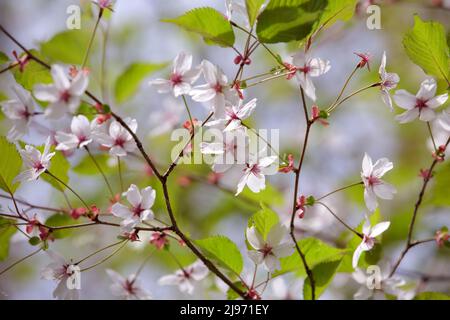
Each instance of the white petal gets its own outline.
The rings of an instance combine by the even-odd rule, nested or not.
[[[78,137],[73,134],[70,134],[62,132],[57,132],[55,136],[55,139],[58,143],[56,150],[61,150],[65,151],[77,148],[79,143]]]
[[[132,216],[133,216],[133,214],[129,209],[129,208],[120,203],[116,203],[112,206],[111,211],[111,213],[115,216],[119,217],[123,219],[127,219]]]
[[[388,229],[390,225],[390,222],[381,222],[377,224],[372,228],[372,229],[369,236],[373,238],[377,237],[378,236]]]
[[[373,175],[379,178],[381,178],[384,174],[392,169],[393,169],[393,163],[391,162],[386,158],[382,158],[378,160],[377,160],[375,164],[373,166]]]
[[[266,242],[272,247],[274,247],[278,245],[286,234],[287,234],[287,232],[286,228],[279,223],[275,224],[275,226],[274,224],[267,235],[267,240]]]
[[[309,73],[310,77],[317,77],[326,73],[331,69],[330,61],[326,60],[323,60],[319,58],[314,58],[309,61],[309,65],[311,69]]]
[[[436,82],[433,78],[429,78],[424,80],[421,84],[420,88],[416,96],[421,99],[426,101],[434,97],[436,93],[437,86]]]
[[[412,122],[414,120],[418,117],[420,113],[418,108],[414,108],[414,109],[409,110],[395,117],[396,120],[403,124],[406,123]]]
[[[393,196],[396,192],[396,188],[391,185],[387,183],[383,182],[382,183],[374,185],[373,188],[374,192],[379,198],[389,200],[393,199]]]
[[[252,227],[248,228],[247,228],[246,232],[247,240],[254,249],[261,249],[264,247],[265,243],[264,239],[262,237],[253,225]]]
[[[434,120],[436,118],[436,114],[434,110],[430,108],[423,108],[420,112],[419,119],[426,122]]]
[[[51,74],[55,85],[58,90],[59,91],[68,90],[70,86],[70,82],[65,72],[63,67],[59,65],[52,65],[51,70]]]
[[[264,260],[264,256],[262,252],[251,250],[253,251],[249,251],[248,254],[249,258],[256,264],[258,265],[262,264],[263,260]]]
[[[355,268],[358,266],[358,262],[363,251],[362,245],[360,244],[356,249],[353,255],[352,261],[352,265],[354,269]]]
[[[378,205],[375,193],[370,189],[366,188],[364,192],[364,197],[367,208],[372,212],[373,211],[376,209]]]
[[[365,177],[369,177],[372,174],[373,168],[372,160],[370,156],[366,153],[365,152],[362,164],[362,172]]]
[[[391,111],[393,111],[392,100],[390,96],[390,95],[387,90],[381,90],[381,97],[383,102],[388,106]]]
[[[133,184],[132,183],[126,193],[126,196],[128,201],[133,207],[137,207],[141,205],[142,201],[142,197],[140,192],[136,185]]]
[[[265,176],[262,174],[258,174],[256,175],[252,173],[250,173],[247,180],[247,185],[252,192],[257,193],[264,189],[265,189]]]
[[[201,260],[199,260],[187,268],[192,268],[191,276],[194,280],[199,281],[205,278],[208,274],[209,270]]]
[[[448,97],[448,93],[447,93],[440,95],[433,98],[427,101],[426,104],[428,107],[433,109],[437,108],[442,105],[447,101]]]
[[[145,188],[141,190],[142,198],[142,208],[147,209],[151,208],[153,206],[156,196],[156,192],[151,186]]]
[[[408,110],[415,108],[417,100],[416,96],[413,95],[407,91],[402,89],[403,90],[397,90],[394,95],[393,98],[396,104],[401,108]]]
[[[52,84],[39,84],[34,86],[34,90],[33,90],[35,98],[42,101],[44,101],[55,102],[59,100],[59,92],[57,88]]]
[[[70,85],[70,93],[73,95],[78,96],[78,97],[83,95],[86,90],[88,86],[89,80],[88,76],[82,71],[80,71],[75,77],[72,81]]]
[[[280,258],[283,257],[289,256],[293,254],[295,250],[294,251],[294,246],[290,243],[285,243],[273,248],[272,251],[276,257]]]
[[[298,79],[302,88],[303,88],[305,93],[310,99],[314,101],[316,100],[315,87],[312,81],[312,80],[308,74],[301,73],[301,74],[297,76]]]
[[[189,70],[190,70],[192,63],[192,55],[184,52],[180,52],[175,58],[173,62],[174,72],[175,73],[181,75],[182,75]]]
[[[171,91],[172,89],[172,83],[170,80],[164,79],[157,79],[149,81],[149,85],[155,87],[158,93],[166,93]]]
[[[215,86],[218,82],[218,78],[217,76],[218,72],[217,67],[207,60],[203,60],[201,65],[206,82],[211,86]]]

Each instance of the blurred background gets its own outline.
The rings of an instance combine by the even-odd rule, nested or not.
[[[345,185],[358,181],[364,151],[376,159],[387,156],[394,164],[394,169],[385,178],[399,189],[394,201],[380,201],[380,215],[393,223],[383,238],[382,264],[393,263],[403,248],[413,207],[421,186],[418,170],[429,166],[431,149],[426,126],[420,121],[401,126],[382,101],[378,89],[366,91],[340,106],[330,119],[328,127],[314,126],[300,184],[300,194],[319,196]],[[132,62],[169,63],[181,51],[192,52],[195,65],[206,59],[220,66],[231,79],[238,68],[233,62],[234,50],[205,45],[200,37],[185,32],[173,25],[161,22],[163,18],[175,17],[194,7],[211,6],[225,13],[225,5],[223,0],[117,0],[113,13],[102,22],[95,41],[90,63],[91,75],[90,90],[110,104],[112,109],[124,116],[129,115],[139,120],[138,134],[145,142],[145,147],[162,169],[170,163],[170,150],[177,143],[170,140],[170,133],[150,134],[165,116],[175,119],[173,127],[179,127],[188,119],[181,101],[159,94],[144,81],[132,99],[120,104],[115,101],[113,93],[115,80]],[[361,69],[350,83],[348,93],[378,80],[378,66],[384,50],[387,55],[387,71],[398,73],[401,80],[399,87],[415,94],[426,75],[408,59],[401,43],[405,31],[413,26],[413,15],[417,13],[424,20],[437,20],[450,30],[450,10],[425,1],[381,1],[381,30],[367,30],[365,11],[358,11],[350,22],[335,24],[318,38],[312,49],[313,55],[331,61],[331,71],[315,81],[319,107],[326,107],[333,101],[358,60],[353,52],[368,52],[372,53],[371,72]],[[252,265],[246,254],[244,233],[248,218],[257,211],[261,200],[273,207],[284,223],[288,222],[292,199],[293,177],[290,173],[267,177],[270,184],[261,194],[252,194],[247,190],[238,198],[208,183],[209,166],[204,165],[178,167],[170,180],[170,190],[174,208],[182,228],[195,239],[215,234],[226,235],[241,247],[249,272]],[[298,161],[303,135],[304,121],[295,80],[287,81],[282,78],[248,89],[245,94],[248,99],[256,97],[259,103],[250,121],[255,128],[280,129],[280,153],[292,153]],[[37,48],[56,34],[66,30],[67,7],[79,1],[22,0],[0,0],[0,19],[3,26],[28,48]],[[110,281],[104,269],[111,268],[124,275],[135,272],[153,249],[146,234],[142,233],[140,242],[133,243],[102,265],[82,274],[82,299],[113,299],[109,289]],[[0,277],[0,299],[50,299],[55,283],[41,279],[40,272],[50,259],[43,252]],[[155,252],[140,275],[143,287],[149,290],[155,299],[198,298],[225,298],[223,287],[211,277],[197,285],[193,297],[182,294],[174,287],[157,286],[158,278],[177,269],[177,265],[166,252]],[[117,241],[118,229],[104,226],[72,230],[49,246],[66,258],[77,260],[100,248]],[[434,241],[411,249],[398,271],[414,284],[420,283],[420,274],[450,276],[448,249],[438,249]],[[449,224],[450,187],[448,183],[439,189],[432,187],[419,214],[414,237],[420,239],[433,237],[435,231]],[[313,208],[296,224],[299,236],[315,236],[335,246],[342,247],[350,236],[329,213],[319,208]],[[70,171],[70,184],[92,203],[102,208],[108,208],[108,195],[100,175],[93,175],[81,151],[67,157],[76,169]],[[364,204],[362,188],[357,187],[332,196],[325,201],[335,212],[352,226],[357,226],[367,211]],[[158,218],[168,221],[158,183],[139,157],[129,157],[125,164],[124,184],[150,185],[157,189],[157,201],[153,209]],[[63,196],[44,181],[23,184],[16,196],[35,204],[62,207],[67,206]],[[322,299],[351,299],[358,286],[349,273],[338,273]],[[12,238],[9,258],[0,263],[0,270],[34,250],[18,231]],[[244,73],[244,78],[267,71],[275,66],[272,58],[260,47]],[[30,143],[42,143],[49,129],[60,130],[68,126],[70,119],[56,122],[41,122],[23,140]],[[81,29],[90,35],[98,9],[87,1],[80,1],[84,8]],[[450,293],[450,281],[421,283],[421,290]],[[103,158],[106,172],[117,190],[119,184],[115,159]],[[196,257],[173,241],[171,249],[183,264],[194,261]],[[240,171],[230,171],[220,181],[224,189],[235,191]],[[11,88],[14,79],[9,72],[0,75],[0,92],[12,97]],[[270,46],[286,60],[297,51],[298,44]],[[0,50],[11,56],[12,50],[21,51],[1,33]],[[202,105],[189,101],[195,118],[204,119],[208,112]],[[242,49],[246,36],[236,30],[236,46]],[[1,117],[0,132],[4,136],[11,125]],[[104,85],[100,79],[103,49],[105,47]],[[286,275],[286,282],[301,286],[301,281]],[[44,219],[51,213],[34,210],[30,212]],[[263,297],[277,297],[270,285]],[[12,206],[8,201],[0,199],[2,207]],[[296,298],[301,297],[301,290],[295,289]],[[168,68],[159,74],[167,74]]]

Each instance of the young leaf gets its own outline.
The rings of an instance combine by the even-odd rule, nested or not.
[[[167,65],[165,64],[156,64],[140,62],[136,62],[128,66],[124,71],[118,78],[115,83],[115,90],[114,88],[116,103],[122,103],[134,95],[139,88],[141,81],[152,73],[162,69]]]
[[[14,178],[19,174],[22,164],[22,160],[20,155],[13,143],[8,142],[6,138],[2,136],[0,139],[0,188],[9,193],[14,193],[17,188],[19,184],[17,183],[13,183]]]
[[[78,30],[74,29],[61,32],[52,37],[51,39],[46,42],[41,43],[41,53],[52,61],[55,62],[60,62],[77,65],[81,65],[88,45],[90,35],[83,30]]]
[[[248,222],[248,226],[255,225],[256,229],[265,239],[273,226],[279,222],[279,218],[277,214],[269,208],[265,206],[265,205],[261,203],[262,209],[251,216]]]
[[[421,292],[423,293],[419,293],[414,299],[415,300],[450,300],[450,296],[446,294],[438,292]]]
[[[345,249],[339,249],[324,243],[318,239],[314,238],[307,238],[299,241],[298,243],[301,249],[304,254],[309,267],[313,269],[316,266],[322,263],[340,261],[349,251]],[[274,276],[283,274],[289,272],[295,272],[298,276],[302,276],[306,275],[302,262],[297,251],[295,251],[291,256],[280,259],[281,269],[274,274]]]
[[[9,61],[9,58],[8,57],[5,53],[1,52],[0,53],[0,65],[5,63]]]
[[[450,60],[449,59],[449,48],[446,41],[446,34],[443,25],[437,22],[424,22],[417,14],[414,18],[414,27],[405,34],[403,41],[404,46],[407,54],[412,61],[423,69],[425,73],[436,77],[440,79],[445,79],[449,83]]]
[[[316,31],[322,27],[326,29],[332,25],[339,20],[344,21],[348,21],[353,17],[355,10],[356,5],[358,1],[356,0],[333,0],[329,1],[321,16],[314,27],[312,32]]]
[[[69,178],[68,173],[70,165],[66,158],[65,158],[61,152],[57,152],[50,161],[49,172],[58,178],[66,184],[70,183],[69,182]],[[46,174],[41,174],[42,179],[49,183],[55,188],[62,191],[65,190],[65,186],[56,180],[52,177]]]
[[[250,26],[253,26],[257,18],[262,6],[265,2],[265,0],[246,0],[246,7],[248,15]]]
[[[100,173],[89,155],[86,155],[76,166],[71,169],[76,173],[82,175],[95,175]],[[108,154],[99,154],[94,156],[94,158],[104,173],[106,174],[113,171],[113,170],[107,163],[110,157]]]
[[[323,263],[319,264],[314,267],[312,271],[315,283],[315,299],[319,298],[321,294],[325,291],[326,287],[330,284],[341,262],[341,258],[340,260]],[[312,292],[311,283],[309,277],[304,281],[303,292],[304,300],[312,300]]]
[[[45,222],[46,225],[51,227],[55,227],[71,225],[76,224],[76,221],[69,216],[69,215],[57,213],[49,217]],[[68,228],[70,229],[65,229],[55,230],[52,232],[52,236],[57,239],[64,238],[70,236],[73,230],[73,229]]]
[[[233,289],[229,288],[227,291],[227,300],[235,300],[241,297],[236,293]],[[243,285],[241,281],[238,281],[233,284],[244,292],[248,291],[247,290],[247,288]]]
[[[173,19],[164,19],[161,21],[175,24],[184,29],[198,34],[202,36],[207,44],[216,44],[223,47],[230,47],[234,45],[235,39],[235,35],[230,23],[227,20],[223,14],[210,7],[202,7],[193,9],[178,17]]]
[[[209,256],[213,259],[218,261],[222,266],[230,270],[239,275],[243,268],[243,259],[241,254],[236,244],[226,237],[219,235],[195,241],[195,242],[202,250],[205,254]]]
[[[258,19],[257,30],[258,39],[262,42],[267,43],[272,43],[296,41],[303,40],[311,31],[313,27],[320,17],[327,4],[327,0],[271,0],[265,9],[260,15]]]
[[[9,246],[10,240],[13,235],[16,231],[16,229],[13,225],[9,225],[10,223],[14,223],[14,221],[0,217],[0,261],[4,260],[8,257],[9,253]]]

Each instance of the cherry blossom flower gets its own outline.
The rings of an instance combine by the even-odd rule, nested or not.
[[[367,68],[370,72],[370,67],[369,63],[371,59],[371,54],[369,53],[359,53],[355,52],[354,54],[358,56],[360,59],[360,60],[357,66],[359,68],[364,68],[364,66],[367,66]]]
[[[278,156],[267,156],[263,157],[261,156],[266,150],[262,150],[257,157],[251,154],[249,162],[246,164],[246,168],[244,170],[244,174],[238,183],[237,188],[236,196],[241,193],[246,184],[252,192],[257,193],[264,189],[265,189],[265,175],[269,174],[273,171],[272,169],[276,164]]]
[[[387,73],[385,67],[386,69],[386,54],[384,51],[379,69],[380,83],[381,94],[383,102],[389,107],[392,112],[393,110],[392,101],[391,97],[389,93],[390,90],[396,88],[400,80],[399,76],[395,73]]]
[[[376,239],[375,238],[380,235],[389,228],[391,222],[382,222],[377,224],[373,227],[371,227],[369,219],[366,216],[366,220],[363,226],[363,231],[362,229],[363,237],[362,241],[353,254],[352,263],[353,268],[357,267],[359,259],[362,253],[362,252],[371,250],[374,247]]]
[[[239,99],[238,104],[226,107],[225,113],[226,113],[225,119],[223,120],[225,123],[225,127],[224,131],[230,131],[242,128],[244,128],[242,124],[242,120],[247,119],[252,113],[256,106],[257,99],[255,98],[247,102],[244,106],[242,100]]]
[[[191,69],[192,65],[192,55],[184,52],[180,52],[175,58],[173,62],[173,67],[172,72],[169,77],[169,79],[156,79],[149,82],[150,85],[156,87],[158,93],[166,93],[172,91],[173,95],[177,97],[184,94],[188,94],[190,92],[192,84],[197,80],[201,73],[201,69],[197,67],[198,68]]]
[[[96,120],[94,120],[91,122],[83,115],[79,115],[74,117],[73,118],[71,124],[71,133],[67,133],[59,131],[55,134],[55,139],[57,143],[56,150],[68,151],[77,148],[81,148],[86,146],[92,142],[94,137],[93,133],[97,131],[98,124]]]
[[[326,73],[330,70],[331,66],[329,60],[323,60],[319,58],[311,58],[303,53],[304,52],[300,52],[293,56],[293,64],[297,70],[296,75],[299,82],[305,93],[310,99],[314,101],[316,100],[315,87],[311,78],[320,76]]]
[[[137,279],[135,274],[131,274],[126,278],[121,275],[115,271],[110,269],[106,269],[107,274],[111,279],[113,283],[110,287],[113,295],[126,300],[147,300],[151,299],[151,295],[147,291],[142,288],[140,283]]]
[[[266,239],[258,232],[254,226],[247,228],[246,234],[248,242],[255,250],[249,251],[248,255],[255,264],[262,264],[269,273],[280,268],[279,258],[281,258],[290,255],[294,252],[294,246],[289,242],[280,243],[288,233],[285,227],[278,223],[273,226],[267,235]]]
[[[156,195],[156,191],[152,187],[148,186],[140,191],[133,183],[124,194],[131,205],[131,208],[119,203],[115,203],[110,210],[113,215],[123,219],[121,223],[122,228],[125,232],[129,232],[138,224],[143,221],[153,219],[154,215],[150,209],[154,203]]]
[[[162,101],[162,108],[159,110],[151,113],[149,118],[148,125],[150,129],[149,136],[154,137],[169,132],[175,128],[180,122],[184,110],[173,98]]]
[[[112,11],[112,10],[115,0],[98,0],[95,2],[99,7],[100,8],[104,10],[104,9],[108,9]]]
[[[374,165],[370,156],[365,153],[362,165],[362,169],[361,176],[365,187],[364,196],[365,202],[367,207],[370,211],[374,211],[378,207],[377,197],[388,200],[393,199],[393,195],[396,193],[396,189],[391,185],[380,179],[382,176],[393,168],[393,163],[386,158],[378,159]]]
[[[169,244],[169,240],[167,235],[166,232],[162,231],[164,232],[153,232],[151,236],[151,240],[149,242],[154,245],[159,250],[163,249]]]
[[[75,113],[80,103],[81,98],[88,86],[88,75],[84,72],[79,72],[71,81],[66,74],[63,67],[60,65],[52,65],[51,69],[51,73],[54,83],[52,84],[39,84],[34,87],[34,95],[39,100],[50,102],[48,106],[45,110],[45,115],[50,118],[60,118],[67,112]]]
[[[35,108],[35,104],[33,99],[30,93],[26,91],[19,85],[15,85],[13,89],[18,99],[19,100],[9,100],[1,103],[2,108],[2,112],[6,115],[6,117],[12,121],[13,125],[9,131],[7,136],[9,140],[17,140],[21,138],[28,133],[29,125],[30,125]]]
[[[361,286],[358,290],[354,295],[354,299],[359,300],[366,300],[372,298],[376,292],[381,292],[386,293],[397,296],[397,300],[409,300],[413,299],[416,293],[415,290],[405,290],[401,287],[404,287],[406,283],[404,279],[400,277],[396,276],[390,277],[388,272],[384,272],[380,275],[380,279],[374,279],[374,275],[372,273],[366,274],[361,268],[356,268],[355,272],[352,274],[352,278]]]
[[[67,300],[75,300],[79,298],[80,281],[79,276],[79,268],[72,264],[66,262],[64,258],[55,252],[51,251],[47,251],[52,261],[52,262],[43,269],[41,273],[42,278],[48,280],[54,280],[58,281],[58,285],[53,292],[53,297],[58,299]]]
[[[204,77],[207,83],[202,85],[199,85],[193,88],[190,93],[194,101],[208,103],[214,111],[215,118],[221,119],[225,117],[225,112],[226,100],[232,105],[236,103],[239,98],[235,90],[232,89],[228,83],[228,80],[225,74],[216,66],[207,60],[203,60],[201,66]]]
[[[44,150],[42,153],[34,147],[26,144],[25,149],[19,151],[25,166],[26,170],[20,173],[13,181],[30,181],[37,180],[39,176],[47,170],[50,164],[50,160],[55,154],[55,152],[50,152],[50,145],[51,147],[50,137],[48,137],[45,144]]]
[[[159,279],[158,282],[159,285],[176,285],[181,292],[185,292],[189,294],[192,294],[194,290],[194,281],[198,281],[202,280],[206,277],[208,273],[208,269],[202,261],[198,260],[192,264],[188,266],[178,270],[173,274],[164,276]]]
[[[430,121],[436,119],[436,114],[434,110],[446,102],[448,95],[447,93],[435,97],[437,86],[435,81],[432,77],[423,81],[419,90],[415,96],[405,90],[397,90],[393,97],[396,104],[400,107],[407,110],[407,111],[397,116],[396,119],[401,123],[407,123],[412,121],[417,118],[423,121]]]
[[[99,143],[108,148],[110,148],[109,153],[114,156],[122,157],[126,156],[128,152],[132,152],[136,149],[136,145],[131,134],[117,121],[113,121],[109,127],[108,134],[98,134],[98,139]],[[137,120],[129,118],[125,118],[124,121],[134,134],[137,130]]]
[[[214,155],[214,160],[212,166],[213,171],[218,173],[222,173],[228,170],[237,162],[239,158],[239,154],[242,154],[241,149],[245,148],[247,144],[247,137],[246,133],[242,130],[236,130],[232,132],[228,132],[224,134],[222,140],[215,142],[207,143],[209,142],[200,142],[200,150],[202,154]]]

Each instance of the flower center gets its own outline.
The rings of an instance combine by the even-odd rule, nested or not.
[[[44,164],[43,166],[42,162],[38,161],[39,162],[35,162],[33,165],[33,168],[37,171],[39,171],[45,169]]]
[[[367,179],[368,184],[371,186],[376,185],[380,183],[380,179],[371,175],[371,177],[370,175]]]
[[[67,90],[63,91],[60,95],[60,100],[66,102],[64,103],[68,103],[71,96],[70,92]]]
[[[304,67],[302,67],[298,68],[298,70],[306,74],[310,72],[311,71],[311,67],[305,64]]]
[[[23,106],[26,108],[23,110],[21,110],[19,114],[22,118],[27,119],[31,116],[31,115],[28,110],[26,106]]]
[[[428,101],[421,99],[416,99],[416,105],[415,107],[420,109],[418,110],[423,110],[421,109],[426,108],[428,107],[426,103]]]
[[[136,216],[140,217],[141,213],[145,210],[141,207],[140,203],[138,206],[133,208],[133,214]]]
[[[134,293],[134,291],[133,282],[132,282],[128,280],[126,280],[124,284],[124,288],[129,294],[133,295]]]
[[[173,86],[180,84],[182,81],[182,76],[180,74],[174,73],[170,75],[170,81],[171,81]]]
[[[126,141],[121,137],[119,137],[115,139],[115,145],[118,146],[122,147],[122,149]]]
[[[267,244],[265,244],[263,248],[259,250],[259,251],[264,254],[262,255],[265,257],[271,254],[272,254],[272,247]]]
[[[217,93],[222,93],[223,89],[222,85],[220,83],[216,83],[216,84],[213,88],[216,92]]]
[[[255,175],[258,175],[261,171],[261,170],[257,164],[255,164],[251,166],[250,171],[252,173]]]

